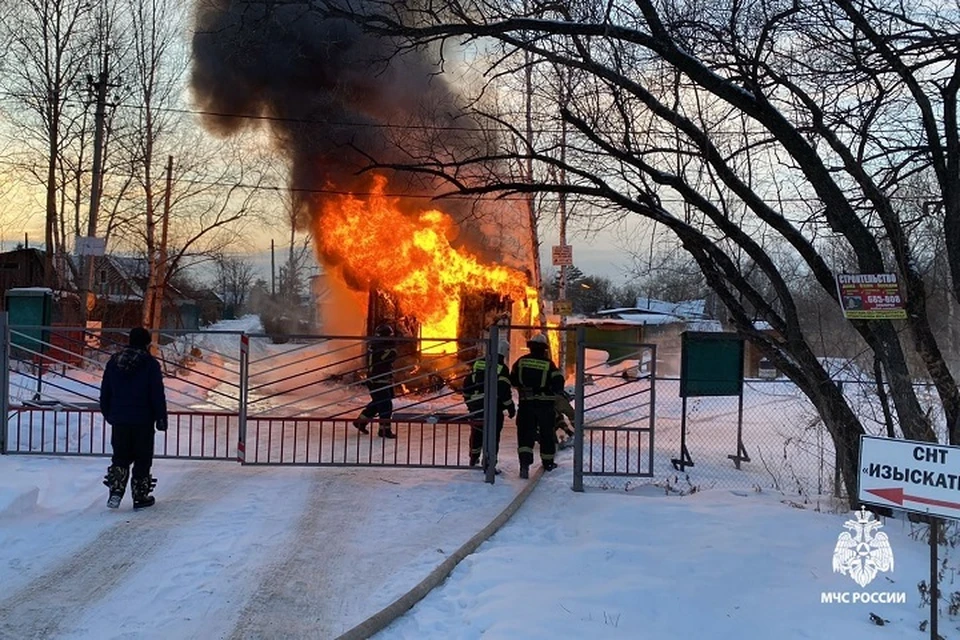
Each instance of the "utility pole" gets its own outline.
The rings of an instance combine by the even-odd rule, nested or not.
[[[559,243],[562,248],[567,246],[566,230],[567,222],[567,193],[562,189],[559,195],[558,211],[559,215]],[[566,182],[565,164],[566,160],[567,123],[565,118],[561,118],[561,135],[559,152],[560,156],[559,183],[565,186]],[[558,299],[565,302],[567,298],[567,265],[562,263],[559,267],[559,284]],[[561,370],[565,377],[567,373],[566,360],[566,332],[561,330],[559,334],[559,352],[558,356]],[[560,97],[561,105],[566,109],[569,97],[566,79],[566,70],[560,70]],[[562,329],[566,327],[567,315],[561,314],[559,325]]]
[[[151,307],[152,319],[152,326],[160,329],[163,319],[162,312],[164,296],[167,282],[167,263],[168,255],[167,248],[172,186],[173,156],[169,154],[166,169],[166,177],[163,209],[161,223],[161,234],[156,264],[155,285],[152,293],[153,299]]]
[[[274,298],[276,294],[275,277],[275,250],[274,241],[275,240],[271,239],[271,298]]]
[[[112,86],[109,82],[109,52],[105,52],[102,67],[97,80],[88,75],[87,80],[96,96],[95,124],[92,179],[90,209],[88,219],[87,238],[95,238],[97,231],[97,222],[102,186],[102,162],[107,90]],[[81,275],[81,317],[84,327],[93,308],[91,297],[93,289],[94,259],[93,255],[78,256],[82,262]]]
[[[526,195],[528,222],[530,228],[532,259],[533,278],[539,300],[539,316],[533,320],[532,324],[539,325],[542,330],[546,329],[546,316],[543,306],[545,297],[540,260],[539,215],[537,209],[535,193],[531,192]],[[527,158],[525,164],[525,180],[532,185],[534,181],[534,174],[533,155],[534,151],[533,128],[533,78],[532,74],[533,64],[532,54],[525,50],[524,55],[525,126]],[[529,0],[524,0],[523,5],[524,15],[529,15]]]

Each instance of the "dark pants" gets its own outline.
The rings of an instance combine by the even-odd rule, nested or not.
[[[480,399],[466,403],[470,414],[470,420],[478,423],[471,428],[469,444],[471,457],[475,456],[479,457],[482,453],[483,445],[484,400]],[[496,432],[495,447],[494,451],[498,453],[501,436],[504,423],[504,412],[501,410],[496,412]]]
[[[555,458],[556,447],[555,424],[556,426],[555,405],[554,400],[520,400],[516,419],[518,438],[518,450],[519,460],[522,465],[530,465],[533,461],[534,443],[539,440],[541,461],[551,461]]]
[[[392,399],[394,395],[392,386],[386,387],[376,387],[370,389],[371,401],[364,408],[361,412],[361,415],[368,419],[376,415],[383,421],[388,423],[392,415],[393,407]]]
[[[126,469],[133,465],[131,476],[135,479],[148,477],[150,473],[154,450],[154,428],[152,423],[147,425],[113,425],[112,430],[111,442],[113,453],[111,461],[112,465]]]

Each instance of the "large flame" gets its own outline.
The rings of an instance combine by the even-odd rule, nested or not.
[[[326,202],[321,216],[315,217],[315,234],[321,253],[330,260],[341,264],[351,280],[358,286],[368,290],[375,288],[392,293],[403,311],[413,315],[421,322],[422,338],[448,339],[457,337],[460,296],[465,291],[492,291],[516,300],[530,300],[532,289],[528,287],[524,273],[507,267],[481,264],[477,257],[464,249],[454,249],[449,242],[456,232],[455,224],[447,214],[435,209],[422,211],[417,215],[404,215],[398,205],[398,199],[385,196],[386,178],[376,175],[370,194],[362,197],[346,195]],[[424,351],[448,352],[454,350],[454,344],[437,341],[434,345],[424,341]]]

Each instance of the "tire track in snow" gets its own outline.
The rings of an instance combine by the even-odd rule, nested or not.
[[[244,606],[230,636],[231,640],[246,640],[268,638],[324,638],[337,636],[340,630],[331,628],[342,617],[337,609],[343,606],[342,599],[337,597],[342,591],[344,576],[342,565],[351,560],[350,549],[369,526],[367,519],[370,501],[365,494],[372,489],[357,483],[345,490],[344,475],[318,473],[314,479],[304,511],[289,542],[289,553],[268,568],[255,593]]]
[[[173,494],[159,494],[157,504],[141,513],[133,513],[125,509],[116,514],[123,519],[83,547],[72,552],[72,556],[63,563],[39,576],[0,602],[0,638],[45,638],[53,636],[79,619],[83,610],[112,591],[129,573],[157,551],[167,540],[167,535],[199,515],[209,502],[217,499],[233,487],[230,475],[202,469],[185,475],[175,486]],[[129,492],[125,499],[125,505],[129,509]]]

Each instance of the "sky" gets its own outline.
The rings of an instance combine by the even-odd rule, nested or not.
[[[375,637],[379,640],[421,640],[534,638],[796,640],[811,638],[927,638],[919,628],[927,616],[917,585],[926,578],[929,561],[922,528],[899,516],[882,522],[896,561],[863,587],[832,567],[835,548],[853,512],[799,482],[810,467],[788,466],[792,480],[777,484],[778,454],[800,461],[789,442],[810,429],[802,401],[786,380],[766,384],[747,384],[744,402],[744,436],[750,451],[763,460],[735,473],[727,457],[731,424],[729,399],[703,397],[693,404],[688,443],[698,464],[683,477],[671,470],[679,402],[669,387],[659,394],[655,478],[621,483],[588,481],[585,493],[572,492],[572,451],[567,449],[503,528],[459,564],[447,580]],[[128,495],[119,511],[105,509],[104,457],[0,455],[0,636],[84,639],[254,637],[336,637],[405,594],[498,514],[531,482],[519,479],[514,425],[508,420],[499,463],[503,473],[489,486],[476,469],[415,469],[289,466],[242,466],[230,461],[157,460],[152,471],[159,478],[156,507],[134,513]],[[18,443],[37,452],[61,436],[76,447],[87,435],[51,434],[51,421],[16,426]],[[223,398],[198,395],[189,369],[166,381],[170,402],[200,407]],[[198,345],[197,375],[220,363],[235,336],[212,335]],[[70,378],[46,377],[50,396],[82,391],[99,376],[95,367]],[[269,367],[295,347],[253,339],[250,350]],[[893,594],[897,603],[823,603],[825,594]],[[285,399],[309,404],[314,393],[291,380]],[[597,378],[597,392],[624,394],[622,381]],[[607,372],[601,352],[590,352],[589,367]],[[15,398],[22,396],[23,375],[11,376]],[[634,411],[624,397],[605,411]],[[239,329],[246,318],[216,328]],[[953,629],[957,621],[943,619],[941,630]],[[870,615],[887,622],[877,630]],[[97,418],[84,429],[103,428]]]

